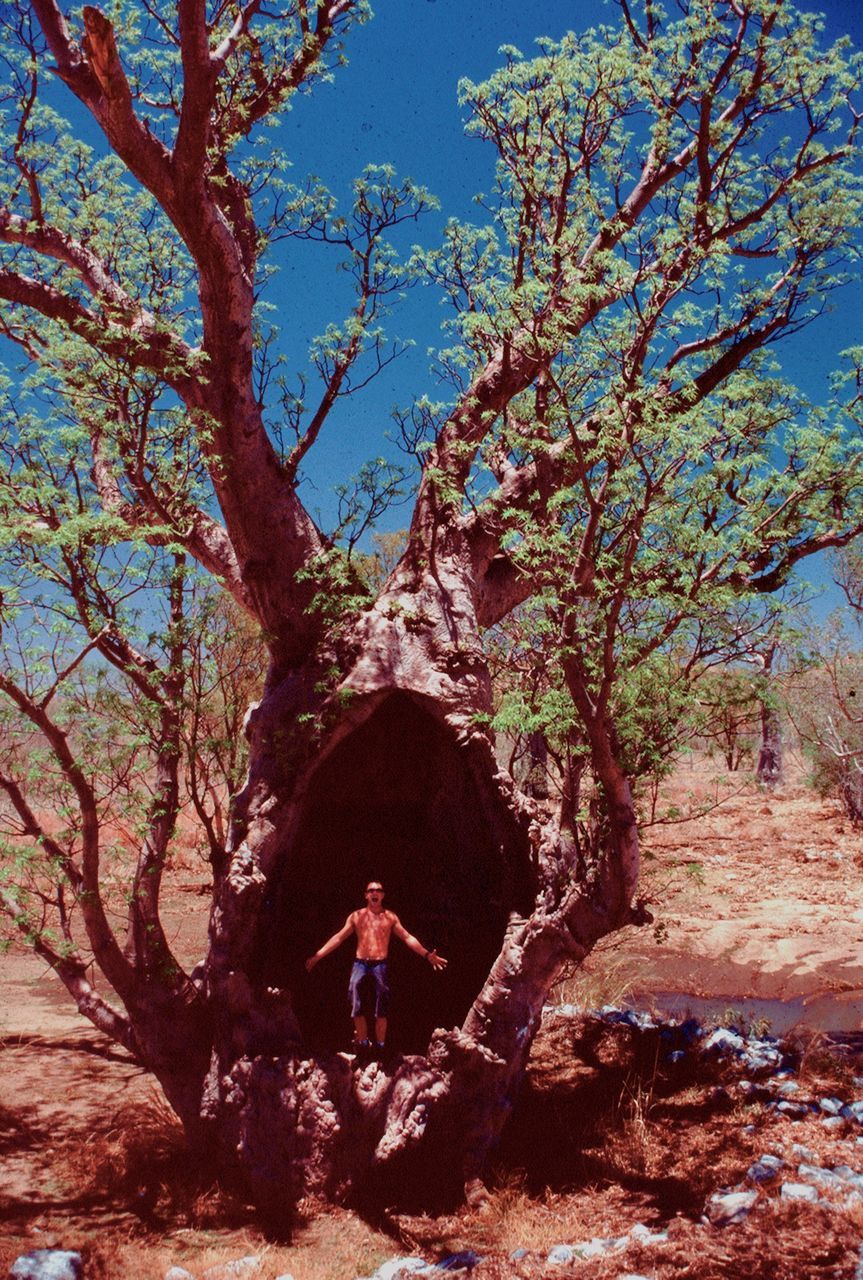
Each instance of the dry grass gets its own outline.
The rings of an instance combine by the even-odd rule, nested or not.
[[[198,1277],[208,1268],[250,1255],[261,1259],[262,1267],[257,1280],[272,1280],[287,1273],[299,1280],[350,1280],[370,1274],[394,1251],[393,1241],[346,1210],[320,1209],[312,1221],[298,1229],[291,1245],[272,1245],[253,1227],[237,1231],[216,1222],[211,1230],[177,1228],[159,1234],[117,1229],[68,1230],[60,1236],[50,1233],[24,1240],[0,1239],[0,1274],[5,1275],[14,1259],[27,1249],[53,1247],[76,1250],[83,1254],[86,1280],[162,1280],[170,1266],[180,1266]]]
[[[77,1200],[116,1206],[136,1215],[145,1226],[155,1227],[161,1224],[199,1228],[250,1221],[254,1212],[219,1189],[210,1170],[204,1170],[187,1149],[180,1123],[161,1096],[154,1091],[148,1101],[126,1104],[117,1110],[106,1129],[92,1133],[76,1150],[74,1160],[70,1161],[66,1178],[67,1190]]]
[[[627,957],[619,955],[620,936],[605,940],[596,947],[589,957],[589,961],[579,966],[575,973],[564,977],[550,992],[548,999],[552,1005],[573,1004],[582,1009],[598,1009],[605,1005],[621,1006],[638,986],[640,973],[639,968]]]

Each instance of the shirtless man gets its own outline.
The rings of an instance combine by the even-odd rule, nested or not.
[[[389,996],[387,973],[387,959],[390,940],[393,933],[413,951],[429,961],[434,970],[444,970],[448,961],[437,954],[437,950],[428,950],[404,928],[395,913],[383,907],[384,890],[378,881],[371,881],[365,889],[366,907],[352,912],[343,927],[306,961],[306,970],[310,972],[321,959],[335,950],[352,932],[356,933],[356,954],[349,985],[349,996],[358,1052],[363,1055],[371,1051],[367,1020],[361,1011],[360,985],[368,976],[373,981],[375,992],[375,1048],[378,1053],[383,1053],[387,1031],[387,1011]]]

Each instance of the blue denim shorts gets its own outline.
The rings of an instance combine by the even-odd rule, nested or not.
[[[387,1014],[390,993],[386,960],[372,961],[355,960],[352,968],[349,985],[349,997],[352,1016],[356,1017],[362,1013],[362,999],[361,984],[368,978],[374,985],[374,1017],[383,1017]]]

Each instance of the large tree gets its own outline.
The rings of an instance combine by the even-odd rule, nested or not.
[[[817,317],[853,249],[861,196],[855,162],[857,69],[844,47],[820,47],[818,22],[779,0],[694,0],[670,6],[620,4],[620,26],[543,42],[532,59],[504,50],[505,66],[486,83],[461,85],[471,129],[497,150],[497,171],[482,227],[448,223],[442,246],[402,264],[387,240],[430,204],[423,190],[380,167],[364,172],[344,213],[316,180],[291,186],[268,123],[337,64],[351,25],[368,17],[363,0],[117,2],[109,13],[35,0],[5,4],[0,292],[4,332],[28,363],[4,389],[2,511],[7,540],[3,691],[9,730],[0,776],[7,800],[5,907],[95,1024],[131,1049],[156,1076],[188,1131],[277,1218],[304,1189],[331,1196],[436,1153],[453,1176],[475,1186],[515,1096],[550,984],[601,937],[639,917],[637,825],[628,772],[633,737],[616,722],[640,695],[630,679],[684,634],[696,644],[711,613],[742,593],[776,589],[804,555],[848,540],[861,525],[856,386],[816,413],[776,377],[768,347]],[[270,666],[247,723],[249,762],[223,848],[210,822],[213,893],[206,958],[188,973],[173,952],[159,913],[160,883],[176,837],[194,662],[195,574],[210,573],[260,627]],[[344,499],[340,529],[323,531],[298,496],[304,464],[337,404],[392,359],[379,320],[394,295],[422,276],[452,300],[452,344],[438,359],[448,403],[419,398],[401,424],[418,464],[407,546],[374,594],[349,555],[357,534],[399,485],[390,467],[374,462]],[[451,956],[445,983],[417,971],[402,1022],[406,1055],[357,1076],[327,1038],[330,1008],[303,974],[302,959],[345,917],[366,874],[381,875],[414,929]],[[511,610],[529,608],[588,758],[604,820],[587,857],[553,807],[521,793],[496,766],[486,636]],[[282,326],[297,320],[272,277],[274,244],[298,252],[306,240],[331,244],[357,291],[351,311],[313,344],[310,376],[292,386],[279,379],[265,299],[276,300]]]

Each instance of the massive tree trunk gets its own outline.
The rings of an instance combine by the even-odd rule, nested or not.
[[[436,560],[433,573],[399,570],[376,604],[344,625],[337,639],[298,669],[274,672],[248,723],[252,759],[247,784],[235,803],[232,844],[216,887],[208,955],[200,978],[212,1016],[212,1054],[205,1080],[195,1061],[177,1062],[186,1089],[171,1081],[173,1096],[193,1097],[197,1079],[200,1102],[183,1113],[188,1126],[211,1125],[224,1166],[244,1176],[262,1210],[276,1221],[301,1193],[340,1197],[393,1171],[403,1185],[413,1157],[421,1151],[425,1169],[437,1156],[453,1182],[475,1188],[516,1095],[547,993],[565,960],[584,956],[597,938],[627,919],[629,897],[609,864],[577,880],[571,839],[497,769],[490,730],[491,692],[464,562]],[[380,876],[393,906],[412,930],[451,961],[442,975],[395,943],[391,1061],[359,1070],[344,1053],[349,1031],[346,985],[349,946],[307,975],[302,962],[360,901],[365,879]]]

